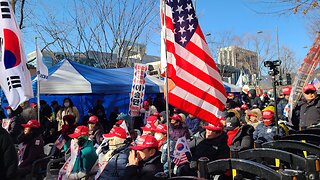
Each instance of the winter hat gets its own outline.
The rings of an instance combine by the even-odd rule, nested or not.
[[[234,116],[232,117],[228,117],[226,120],[226,130],[231,130],[235,129],[235,128],[240,126],[240,121]]]

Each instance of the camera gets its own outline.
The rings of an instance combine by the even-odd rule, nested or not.
[[[271,76],[275,76],[279,74],[278,66],[282,65],[281,64],[281,61],[280,60],[276,60],[274,61],[266,61],[264,62],[264,66],[270,68],[269,72],[267,73]]]
[[[272,69],[276,67],[281,65],[281,61],[280,60],[276,60],[274,61],[265,61],[264,64],[265,67],[270,67],[268,68]]]

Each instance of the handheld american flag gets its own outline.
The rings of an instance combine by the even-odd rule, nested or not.
[[[20,29],[18,28],[12,8],[10,2],[7,0],[0,0],[1,11],[0,20],[0,46],[1,50],[0,71],[0,81],[1,87],[5,94],[8,100],[9,104],[12,108],[14,110],[22,103],[28,100],[33,97],[33,93],[31,83],[31,79],[30,74],[26,66],[26,59],[24,51]]]
[[[161,48],[161,68],[167,67],[169,88],[168,98],[170,104],[180,109],[212,124],[216,124],[221,116],[221,113],[224,109],[224,105],[226,101],[226,92],[217,67],[212,57],[204,36],[199,25],[191,0],[161,0],[162,8],[161,9],[162,31]]]

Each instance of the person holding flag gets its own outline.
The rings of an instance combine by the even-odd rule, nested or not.
[[[33,97],[32,85],[31,80],[30,73],[27,68],[26,63],[27,63],[22,40],[21,33],[16,21],[14,13],[12,9],[11,4],[8,0],[1,0],[0,3],[1,8],[0,25],[0,45],[1,51],[0,71],[1,73],[0,78],[0,82],[1,88],[5,95],[12,110],[16,110],[20,104],[28,100]]]

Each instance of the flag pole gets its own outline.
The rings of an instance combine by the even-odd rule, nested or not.
[[[168,102],[169,98],[168,97],[168,76],[168,70],[167,55],[166,42],[164,42],[165,54],[166,65],[165,72],[165,85],[166,89],[165,91],[166,97],[165,95],[166,103],[166,110],[167,128],[167,159],[169,174],[168,174],[170,179],[171,177],[171,172],[172,170],[171,165],[170,148],[170,133],[169,126],[170,128],[169,115],[169,106]],[[166,38],[160,40],[164,41],[164,39],[166,39],[167,34],[166,31],[166,0],[162,0],[163,19],[164,33],[164,37]]]
[[[40,124],[40,72],[38,60],[39,56],[38,58],[37,51],[38,47],[37,42],[37,37],[35,37],[36,51],[36,61],[37,69],[36,67],[37,73],[37,119]]]

